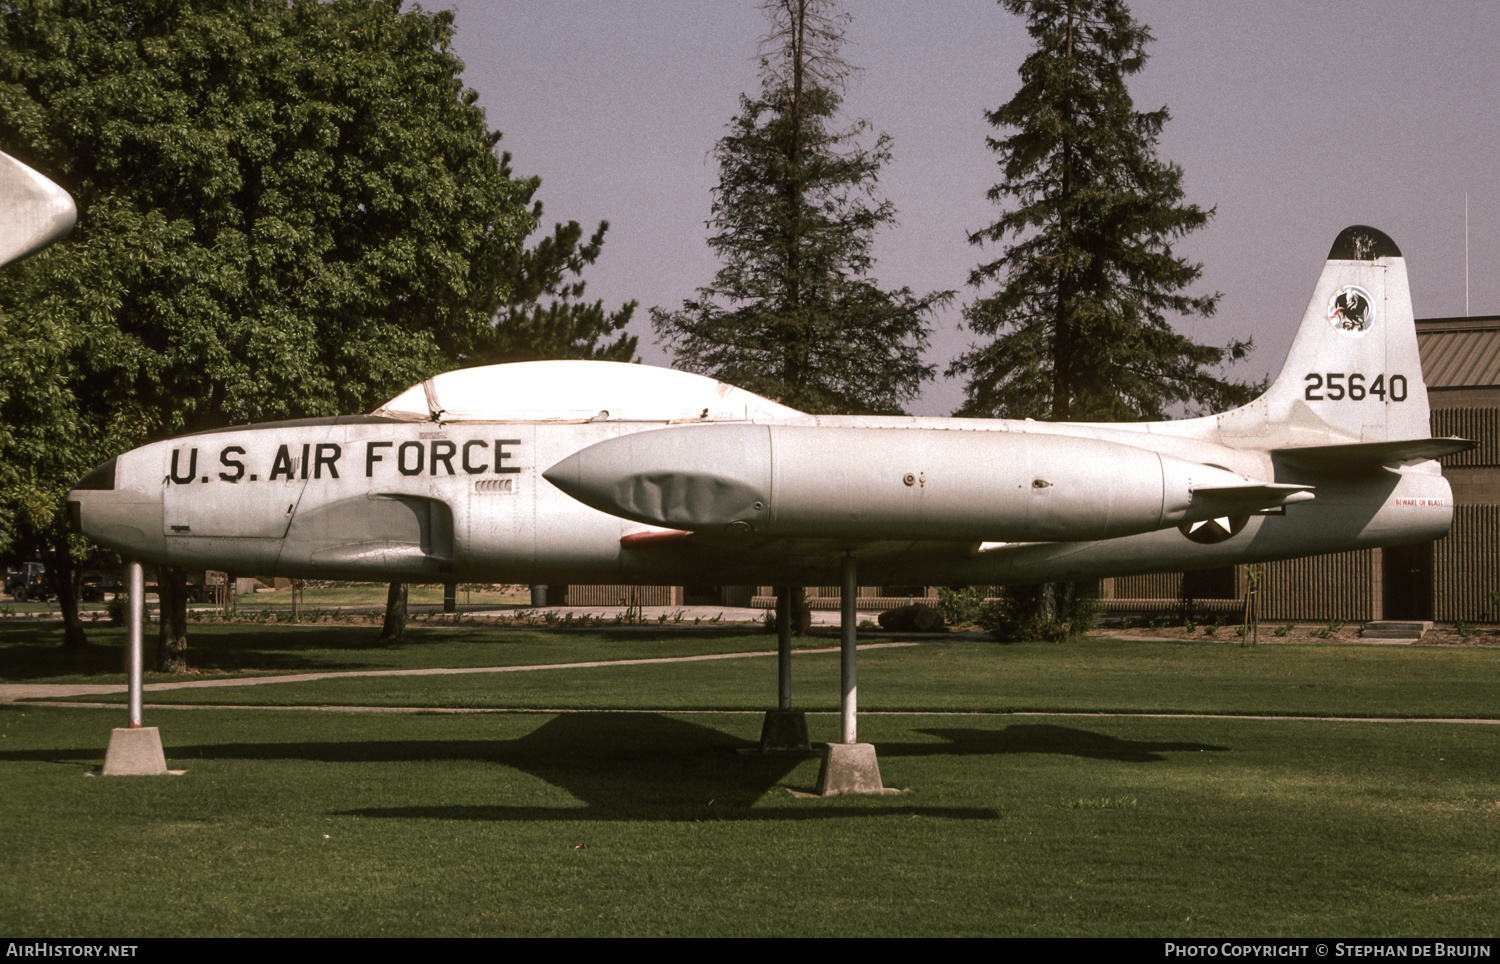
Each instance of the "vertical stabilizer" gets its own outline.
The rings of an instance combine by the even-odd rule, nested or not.
[[[1336,239],[1281,372],[1267,392],[1250,405],[1218,416],[1220,433],[1227,437],[1257,436],[1276,446],[1289,446],[1424,439],[1430,435],[1428,398],[1423,380],[1405,263],[1398,246],[1383,232],[1363,225],[1345,228]]]
[[[72,199],[63,189],[42,175],[4,153],[0,153],[0,265],[20,259],[43,249],[59,240],[71,230],[76,221],[76,208]]]

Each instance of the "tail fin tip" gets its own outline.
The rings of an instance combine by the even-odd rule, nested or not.
[[[1335,239],[1328,255],[1328,260],[1370,261],[1380,258],[1397,258],[1402,257],[1400,249],[1388,235],[1377,229],[1364,225],[1352,225],[1342,230]]]

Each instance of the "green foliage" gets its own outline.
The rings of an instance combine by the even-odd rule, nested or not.
[[[533,222],[523,203],[529,186],[507,178],[493,149],[498,138],[459,81],[460,62],[449,51],[454,15],[405,12],[393,0],[189,0],[60,4],[36,0],[8,4],[0,28],[0,143],[68,188],[80,207],[79,227],[45,264],[53,316],[75,339],[71,385],[94,416],[134,402],[168,432],[258,418],[322,415],[366,408],[436,371],[485,332],[505,260]]]
[[[0,7],[0,146],[62,185],[79,205],[79,225],[65,242],[0,274],[0,531],[0,543],[49,528],[59,533],[61,495],[91,464],[155,437],[246,421],[367,410],[408,385],[446,368],[488,335],[492,307],[504,297],[505,268],[533,221],[525,205],[536,182],[513,182],[493,150],[498,138],[460,81],[461,62],[450,52],[454,15],[402,9],[398,0],[15,0]]]
[[[938,611],[949,625],[959,627],[977,625],[986,600],[998,594],[999,590],[992,586],[970,586],[968,587],[939,587],[938,592]]]
[[[1207,369],[1245,356],[1249,342],[1215,348],[1197,344],[1172,330],[1167,315],[1213,315],[1219,295],[1194,296],[1184,293],[1201,275],[1201,267],[1173,253],[1172,242],[1204,225],[1213,213],[1183,202],[1182,169],[1155,156],[1168,111],[1137,112],[1125,80],[1142,69],[1151,35],[1120,0],[1001,0],[1008,11],[1024,17],[1037,47],[1020,68],[1022,87],[1012,99],[986,116],[1007,135],[989,140],[1005,176],[987,195],[992,202],[1013,204],[995,222],[969,236],[974,245],[1007,245],[1000,256],[981,264],[969,275],[971,287],[999,289],[970,303],[963,314],[970,330],[988,339],[954,360],[947,374],[966,378],[966,401],[958,414],[1090,420],[1160,419],[1171,405],[1194,404],[1218,408],[1250,398],[1250,387],[1218,378]]]
[[[1097,599],[1087,594],[1065,593],[1062,599],[1047,604],[1048,587],[1044,585],[1007,586],[1000,598],[986,603],[981,609],[978,624],[996,640],[1011,642],[1034,641],[1060,641],[1078,637],[1093,629],[1097,622],[1099,609]]]
[[[895,223],[894,205],[873,195],[880,169],[890,158],[890,138],[879,134],[872,147],[861,144],[868,122],[837,128],[840,77],[849,70],[838,57],[842,20],[807,10],[809,4],[774,5],[773,56],[765,62],[760,97],[742,96],[740,112],[714,150],[721,175],[712,210],[710,246],[723,263],[713,282],[676,311],[652,308],[653,331],[673,351],[676,367],[719,378],[810,413],[899,412],[935,371],[920,358],[928,342],[931,312],[951,297],[950,291],[917,296],[908,289],[882,290],[871,276],[874,232]],[[819,50],[809,50],[800,40],[806,23],[822,24]]]
[[[1343,626],[1345,622],[1335,619],[1331,619],[1324,628],[1317,629],[1310,632],[1311,636],[1324,639],[1335,637],[1338,632]]]
[[[1294,624],[1289,622],[1282,625],[1273,630],[1273,634],[1278,637],[1281,638],[1288,636],[1294,627]]]

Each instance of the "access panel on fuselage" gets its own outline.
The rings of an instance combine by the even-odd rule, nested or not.
[[[535,546],[534,505],[539,474],[536,465],[536,424],[491,423],[487,424],[457,424],[449,426],[451,438],[471,460],[465,464],[463,492],[455,492],[451,506],[455,512],[456,563],[463,574],[477,578],[515,577],[529,567]]]

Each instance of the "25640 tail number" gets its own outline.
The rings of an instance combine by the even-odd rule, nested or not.
[[[1372,396],[1390,402],[1404,402],[1408,395],[1408,379],[1402,374],[1378,375],[1368,383],[1366,376],[1360,373],[1329,372],[1325,373],[1310,373],[1304,376],[1305,386],[1304,399],[1310,401],[1334,401],[1346,400],[1360,401]]]

